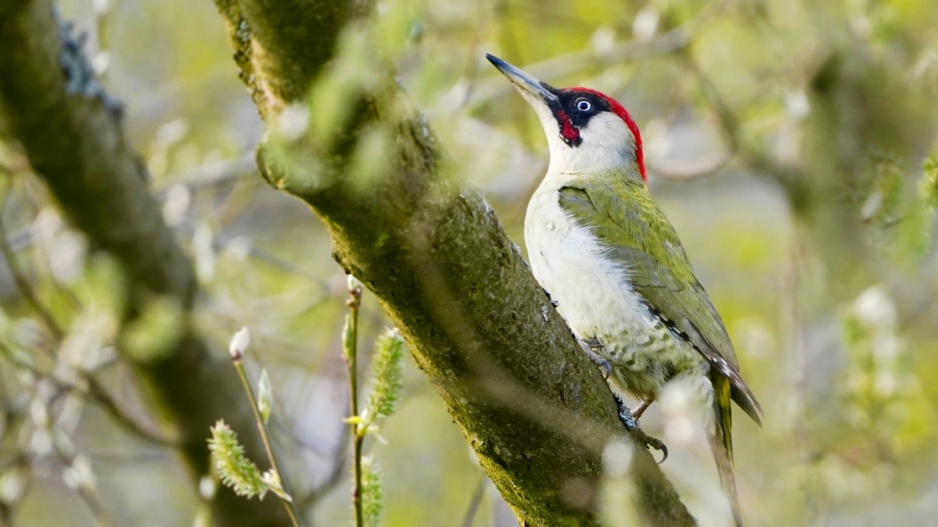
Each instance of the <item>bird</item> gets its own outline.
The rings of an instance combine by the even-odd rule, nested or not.
[[[536,113],[547,137],[550,154],[548,171],[530,199],[524,221],[524,236],[531,271],[584,349],[596,363],[604,367],[620,408],[620,417],[628,429],[638,428],[637,419],[667,386],[680,381],[698,402],[723,491],[728,500],[736,526],[743,525],[734,474],[731,401],[761,426],[763,410],[740,373],[733,347],[721,318],[693,271],[676,231],[649,194],[640,130],[629,112],[614,98],[591,88],[556,88],[488,53],[485,57],[506,77]],[[642,403],[631,413],[617,392],[632,396]]]

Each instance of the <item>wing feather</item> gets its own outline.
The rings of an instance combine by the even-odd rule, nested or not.
[[[621,262],[627,268],[633,288],[659,313],[689,338],[696,348],[719,374],[730,381],[733,400],[759,424],[762,408],[740,375],[734,350],[721,318],[703,287],[695,277],[685,252],[674,229],[651,199],[644,187],[629,189],[629,199],[621,199],[610,182],[583,179],[573,181],[559,190],[560,206],[580,224],[589,228],[608,248],[608,255]],[[616,182],[617,185],[633,185],[629,183]]]

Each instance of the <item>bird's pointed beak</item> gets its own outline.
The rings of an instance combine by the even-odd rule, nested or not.
[[[523,95],[528,95],[549,104],[558,101],[558,97],[548,86],[529,74],[518,68],[490,54],[486,54],[486,58],[503,74],[508,78]]]

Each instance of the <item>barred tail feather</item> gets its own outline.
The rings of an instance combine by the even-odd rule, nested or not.
[[[711,376],[714,392],[713,404],[715,415],[715,421],[708,432],[710,445],[717,467],[722,488],[729,502],[736,527],[742,527],[742,522],[734,472],[732,437],[731,395],[731,385],[730,380],[714,372]]]

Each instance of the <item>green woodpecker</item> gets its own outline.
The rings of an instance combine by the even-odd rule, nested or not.
[[[622,105],[607,95],[588,88],[555,88],[490,54],[487,59],[506,76],[534,109],[546,133],[550,152],[549,170],[528,204],[524,233],[531,269],[587,352],[604,367],[614,388],[643,401],[633,414],[636,420],[669,383],[684,382],[700,406],[723,489],[729,500],[735,523],[741,525],[733,466],[731,400],[760,424],[761,407],[740,375],[735,352],[719,315],[693,272],[675,230],[649,196],[640,134],[636,123]],[[618,398],[625,426],[632,428],[638,425]]]

